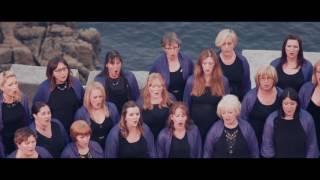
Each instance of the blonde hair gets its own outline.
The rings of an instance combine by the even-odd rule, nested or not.
[[[134,101],[127,101],[123,106],[121,116],[119,123],[120,132],[123,137],[126,138],[128,137],[129,131],[129,130],[126,124],[126,117],[128,108],[132,108],[137,107],[139,110],[140,111],[140,109],[136,104]],[[142,116],[140,112],[140,115],[139,121],[137,127],[142,136],[144,133],[142,125],[143,125]]]
[[[103,97],[103,102],[101,103],[101,107],[106,113],[106,117],[109,117],[109,111],[105,103],[106,95],[105,89],[104,88],[101,83],[97,82],[90,82],[86,87],[83,103],[85,108],[87,109],[91,117],[94,115],[92,114],[93,108],[90,100],[90,96],[93,90],[99,90],[101,93]]]
[[[277,86],[276,85],[278,81],[278,78],[276,70],[273,66],[269,65],[267,66],[263,66],[259,68],[258,69],[256,73],[255,78],[256,87],[259,88],[260,84],[259,78],[265,75],[268,77],[271,77],[273,80],[273,86]]]
[[[8,79],[12,77],[15,77],[16,79],[16,76],[14,72],[10,70],[6,70],[8,71],[4,71],[0,73],[0,88],[2,89],[5,84],[7,80]],[[21,102],[22,98],[22,93],[19,87],[18,88],[16,95],[15,93],[14,100],[17,101]]]
[[[206,88],[204,74],[202,67],[202,62],[209,57],[213,58],[214,64],[214,65],[211,76],[210,85],[211,94],[217,96],[221,96],[225,93],[223,81],[223,74],[219,63],[218,60],[217,54],[215,53],[213,49],[205,49],[200,53],[197,64],[195,65],[194,74],[193,86],[192,88],[191,95],[197,96],[201,96],[205,91],[205,86]]]
[[[75,142],[77,141],[76,138],[77,136],[82,135],[86,136],[91,135],[92,131],[91,128],[86,121],[82,120],[77,120],[73,122],[70,128],[70,135],[73,141]]]
[[[221,48],[221,47],[228,37],[231,37],[235,47],[236,47],[238,40],[237,34],[231,29],[224,29],[220,31],[216,37],[215,42],[216,47]]]
[[[143,109],[151,110],[153,109],[153,105],[151,103],[151,98],[150,94],[149,89],[154,81],[157,80],[159,80],[161,85],[163,89],[161,94],[162,100],[159,105],[159,108],[165,107],[169,107],[172,103],[172,101],[169,96],[169,94],[166,88],[165,82],[162,77],[160,73],[151,73],[148,77],[147,82],[143,90]]]
[[[217,106],[217,115],[221,118],[222,118],[221,114],[223,109],[232,109],[236,114],[237,119],[240,113],[241,108],[241,104],[237,96],[229,94],[224,96],[223,97],[220,101]]]
[[[317,77],[316,79],[317,68],[320,67],[320,59],[318,60],[317,60],[313,67],[312,82],[316,87],[318,84]]]

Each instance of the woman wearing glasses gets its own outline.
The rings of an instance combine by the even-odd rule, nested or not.
[[[182,101],[184,89],[186,81],[191,74],[192,76],[193,70],[193,63],[190,58],[180,52],[181,41],[175,32],[167,32],[163,37],[161,42],[162,48],[163,46],[164,53],[159,56],[155,61],[151,68],[150,73],[155,72],[160,73],[163,77],[168,90],[171,93],[176,97],[177,101]]]
[[[70,68],[66,61],[62,59],[55,59],[48,62],[46,74],[48,79],[41,83],[35,95],[33,100],[33,104],[38,101],[42,101],[49,105],[52,113],[52,118],[59,119],[64,126],[68,131],[73,121],[74,116],[78,108],[81,107],[83,100],[84,90],[80,81],[76,78],[72,76]]]

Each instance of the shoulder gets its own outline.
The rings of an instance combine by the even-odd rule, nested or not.
[[[279,58],[277,58],[273,60],[272,59],[271,65],[275,67],[279,65],[281,60],[280,56]]]
[[[191,85],[193,83],[194,79],[194,75],[190,75],[192,76],[189,76],[186,82],[187,85]]]

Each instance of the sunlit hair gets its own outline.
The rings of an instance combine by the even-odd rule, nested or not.
[[[303,54],[303,52],[302,41],[300,37],[296,35],[288,35],[285,39],[282,45],[282,54],[280,60],[281,58],[280,64],[281,66],[287,62],[286,46],[289,39],[290,40],[297,40],[299,45],[299,51],[297,57],[297,64],[296,68],[300,67],[301,66],[302,66],[305,61]]]
[[[67,67],[68,71],[67,80],[66,78],[67,87],[71,87],[72,80],[71,75],[72,77],[72,72],[69,65],[68,64],[63,58],[55,58],[57,59],[50,60],[48,64],[47,63],[46,75],[48,79],[50,82],[50,89],[51,91],[55,89],[57,85],[56,83],[56,79],[53,74],[55,69],[57,68],[59,63],[61,63]]]
[[[229,94],[224,96],[223,96],[219,103],[218,102],[217,109],[217,114],[222,120],[222,111],[226,111],[233,110],[231,111],[235,112],[237,118],[239,117],[241,108],[241,104],[237,96]]]
[[[151,103],[151,96],[149,90],[149,89],[152,85],[152,84],[155,80],[159,80],[160,83],[162,88],[163,88],[161,94],[162,100],[159,105],[159,108],[165,107],[169,107],[172,103],[172,101],[169,96],[169,94],[166,88],[165,82],[162,77],[160,73],[151,73],[148,77],[147,82],[143,90],[143,109],[151,110],[153,109],[153,105]]]
[[[14,141],[16,145],[20,145],[22,142],[27,141],[30,136],[32,136],[36,139],[37,139],[37,135],[36,134],[33,130],[28,127],[22,127],[24,128],[20,128],[15,131],[14,137]]]
[[[127,126],[127,124],[126,117],[128,112],[127,112],[129,108],[133,108],[137,107],[139,110],[140,111],[140,109],[136,104],[134,101],[127,101],[123,106],[120,120],[119,125],[121,135],[125,138],[127,138],[128,134],[129,134],[129,130]],[[142,136],[144,133],[143,128],[143,124],[141,112],[140,112],[140,116],[139,121],[137,127],[139,131],[141,134]]]
[[[99,90],[102,96],[102,100],[101,106],[100,108],[104,110],[105,113],[106,111],[106,117],[109,117],[109,111],[105,103],[106,95],[105,89],[104,88],[102,84],[98,82],[95,81],[91,82],[86,86],[83,103],[84,107],[87,109],[91,117],[93,116],[93,107],[90,100],[91,92],[92,94],[93,90]]]
[[[260,82],[259,78],[265,76],[270,77],[268,78],[272,78],[273,82],[273,86],[277,86],[276,85],[278,81],[277,73],[276,70],[273,66],[269,65],[267,66],[263,66],[259,68],[258,69],[256,73],[255,78],[256,87],[259,88],[260,86]]]
[[[174,32],[166,32],[163,36],[161,40],[161,46],[164,47],[167,45],[170,45],[174,43],[177,43],[179,46],[179,48],[181,44],[181,40],[177,37],[179,36]]]
[[[14,72],[10,70],[6,71],[4,71],[0,73],[0,88],[2,89],[4,86],[7,80],[8,79],[12,77],[15,77],[16,79],[16,76]],[[22,94],[20,89],[18,86],[17,92],[13,98],[14,98],[14,101],[18,101],[21,102],[22,96]]]
[[[114,64],[116,59],[120,59],[118,60],[120,61],[122,65],[123,64],[123,60],[120,54],[117,50],[112,50],[107,52],[105,57],[104,68],[97,76],[109,76],[108,69],[106,66],[108,63]],[[120,71],[120,74],[122,74],[122,68]]]
[[[202,64],[205,59],[209,58],[209,57],[213,59],[214,63],[214,64],[211,76],[210,85],[211,94],[215,96],[221,96],[225,93],[223,81],[223,74],[219,63],[218,60],[217,54],[215,53],[213,49],[205,49],[200,53],[197,64],[195,65],[194,74],[193,86],[192,88],[191,95],[198,96],[200,96],[204,94],[206,86],[204,74],[204,72],[202,68]]]
[[[76,137],[80,135],[87,136],[91,136],[92,132],[91,128],[86,121],[82,120],[77,120],[73,122],[70,128],[70,136],[75,143],[77,141]]]
[[[224,29],[220,31],[216,37],[215,43],[216,47],[221,48],[222,46],[225,42],[228,37],[231,37],[234,44],[234,47],[236,47],[238,40],[237,34],[231,29]]]
[[[320,67],[320,59],[318,60],[317,60],[313,67],[312,82],[316,87],[319,83],[316,75],[317,73],[317,68]]]
[[[192,123],[190,117],[189,111],[187,105],[183,102],[176,101],[178,102],[174,102],[170,109],[167,123],[169,128],[171,132],[174,132],[175,128],[174,130],[174,123],[172,119],[172,115],[173,117],[175,113],[179,107],[184,113],[186,115],[187,119],[186,120],[185,127],[187,130]]]

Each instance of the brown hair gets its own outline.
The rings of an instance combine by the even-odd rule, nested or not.
[[[143,109],[151,110],[153,109],[153,105],[151,103],[151,99],[149,89],[151,86],[154,80],[159,80],[163,89],[161,96],[162,96],[162,100],[159,105],[159,108],[165,107],[169,107],[172,103],[172,101],[169,96],[165,83],[160,73],[151,73],[148,77],[146,85],[143,90]]]
[[[20,144],[25,141],[27,141],[30,136],[32,136],[36,139],[37,139],[37,135],[36,134],[33,130],[28,127],[22,127],[24,128],[20,128],[16,130],[14,136],[14,140],[15,144],[19,145]]]
[[[172,118],[171,120],[171,116],[175,114],[175,113],[178,108],[182,109],[187,117],[186,124],[185,122],[185,127],[187,130],[192,123],[189,113],[189,111],[187,105],[183,102],[174,102],[170,109],[167,123],[170,130],[172,133],[174,130],[174,124]]]
[[[67,67],[68,71],[68,76],[66,82],[67,82],[67,86],[70,87],[72,82],[72,77],[71,79],[72,73],[72,72],[68,64],[65,60],[61,58],[57,58],[57,59],[50,60],[47,66],[46,73],[46,75],[48,79],[50,82],[51,86],[51,90],[54,90],[56,87],[57,86],[55,81],[56,81],[54,76],[53,75],[54,70],[57,68],[59,63],[61,63],[65,65]]]
[[[125,118],[126,118],[128,108],[132,108],[137,107],[139,110],[140,112],[140,109],[136,104],[134,101],[127,101],[123,106],[120,120],[119,125],[121,135],[125,138],[127,138],[129,131],[127,127]],[[140,116],[138,124],[138,129],[142,135],[144,134],[142,125],[143,125],[142,117],[141,113]]]
[[[205,89],[205,82],[204,73],[202,67],[202,65],[203,61],[209,57],[211,57],[215,63],[212,72],[211,76],[210,85],[211,94],[217,96],[221,96],[225,93],[223,81],[223,74],[219,63],[218,60],[217,54],[215,53],[213,49],[204,49],[200,54],[196,66],[195,64],[194,75],[193,86],[192,88],[191,95],[198,96],[202,95],[204,93]]]
[[[92,131],[90,127],[86,121],[82,120],[77,120],[73,122],[70,128],[70,135],[73,141],[75,142],[77,141],[76,138],[78,135],[85,135],[83,136],[91,135],[92,133]]]

